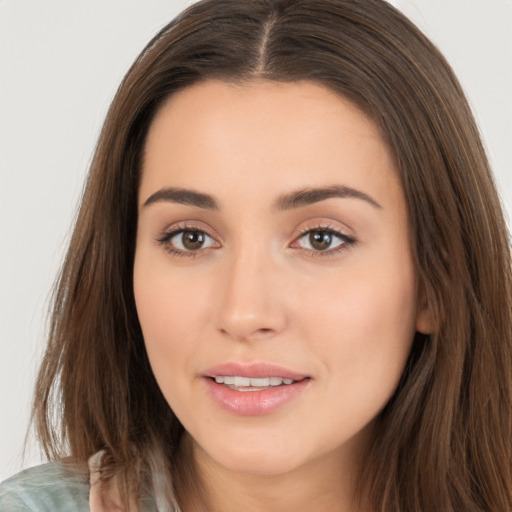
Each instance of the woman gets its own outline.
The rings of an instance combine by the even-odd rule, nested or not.
[[[109,111],[91,168],[80,212],[55,297],[51,335],[37,383],[34,416],[41,441],[51,461],[68,458],[21,474],[3,484],[2,510],[15,500],[54,502],[54,507],[99,510],[199,510],[502,511],[512,509],[511,263],[505,223],[477,129],[456,78],[436,49],[397,11],[381,0],[228,1],[208,0],[193,5],[152,40],[128,72]]]

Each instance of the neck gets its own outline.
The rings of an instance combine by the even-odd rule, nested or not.
[[[186,433],[180,451],[184,470],[177,483],[177,492],[183,511],[190,512],[262,512],[310,512],[313,503],[314,509],[329,512],[357,512],[362,509],[355,505],[355,491],[357,483],[358,465],[359,457],[346,458],[339,452],[332,452],[282,474],[256,474],[233,471],[217,463],[206,454]]]

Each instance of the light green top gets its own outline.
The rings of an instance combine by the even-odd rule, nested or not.
[[[87,475],[80,475],[71,471],[61,462],[51,462],[22,471],[0,484],[0,512],[54,512],[58,511],[75,512],[89,512],[89,484]]]
[[[89,473],[87,469],[81,473],[62,461],[55,461],[27,469],[0,483],[0,512],[90,512],[89,499]],[[180,512],[179,507],[167,504],[166,500],[159,499],[151,493],[146,493],[140,503],[140,512]]]

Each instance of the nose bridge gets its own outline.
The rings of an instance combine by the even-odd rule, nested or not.
[[[257,243],[253,240],[240,241],[238,245],[232,248],[224,263],[225,265],[220,280],[222,291],[219,303],[219,329],[236,339],[246,340],[259,336],[278,332],[283,328],[286,316],[283,306],[283,301],[279,294],[278,278],[279,272],[277,261],[273,256],[270,246],[262,243]]]

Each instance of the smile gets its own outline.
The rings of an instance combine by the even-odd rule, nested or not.
[[[218,407],[227,412],[240,416],[258,416],[270,414],[291,403],[295,403],[306,391],[312,383],[312,377],[304,373],[300,373],[277,365],[265,363],[246,363],[230,362],[215,366],[206,371],[202,375],[208,395]]]
[[[224,384],[230,389],[243,392],[254,391],[260,391],[274,387],[285,385],[290,385],[296,381],[292,379],[277,377],[252,378],[240,376],[216,376],[214,381],[218,384]]]

